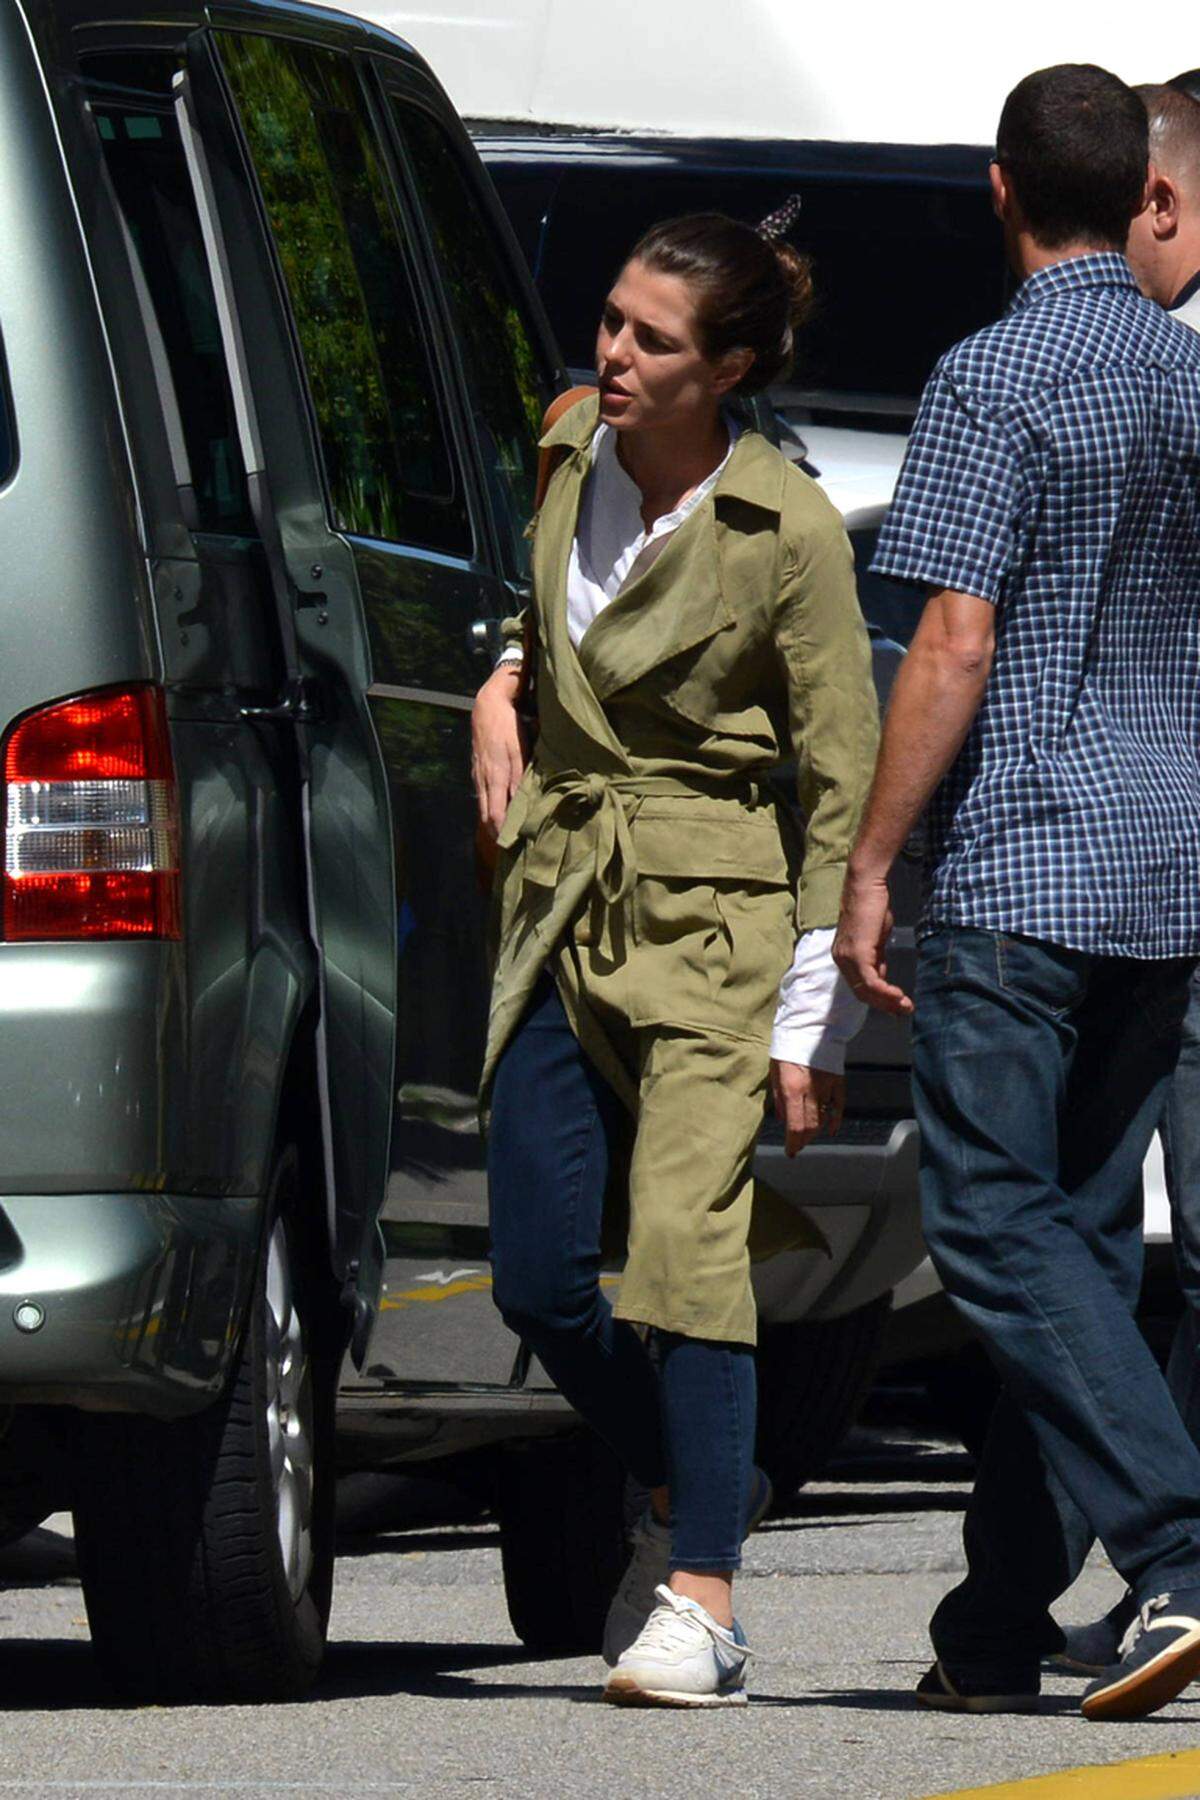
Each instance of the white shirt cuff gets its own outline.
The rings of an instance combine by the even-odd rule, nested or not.
[[[838,1074],[844,1073],[846,1047],[864,1022],[868,1008],[856,999],[831,958],[834,928],[821,928],[802,934],[797,943],[793,963],[781,982],[770,1051],[771,1058]]]

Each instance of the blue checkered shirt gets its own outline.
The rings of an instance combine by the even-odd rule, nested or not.
[[[1160,959],[1200,953],[1200,336],[1139,294],[1123,256],[1099,252],[1046,267],[1026,279],[1003,318],[954,347],[941,359],[926,389],[872,568],[880,574],[974,595],[996,605],[996,652],[984,700],[960,755],[931,802],[929,883],[924,930],[948,923],[1016,933],[1094,954]]]

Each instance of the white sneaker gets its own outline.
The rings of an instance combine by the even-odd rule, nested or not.
[[[602,1653],[608,1667],[614,1667],[625,1650],[632,1645],[654,1609],[658,1589],[670,1581],[670,1528],[655,1517],[648,1505],[631,1532],[632,1549],[630,1560],[606,1616]],[[756,1467],[748,1510],[747,1535],[754,1531],[768,1510],[773,1498],[772,1484],[764,1471]]]
[[[746,1703],[745,1672],[750,1653],[737,1621],[730,1630],[719,1625],[702,1606],[662,1585],[656,1591],[657,1604],[634,1643],[622,1654],[604,1689],[603,1699],[618,1704],[699,1707]]]

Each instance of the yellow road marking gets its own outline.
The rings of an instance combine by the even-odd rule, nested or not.
[[[1026,1779],[929,1796],[924,1800],[1195,1800],[1200,1793],[1200,1752],[1178,1752],[1104,1766],[1084,1766]]]
[[[424,1304],[436,1303],[465,1293],[488,1291],[492,1284],[490,1275],[481,1275],[444,1285],[431,1284],[386,1295],[381,1301],[380,1310],[401,1310],[413,1303]],[[620,1275],[601,1275],[600,1287],[619,1285]]]
[[[429,1285],[402,1291],[384,1298],[381,1303],[381,1310],[401,1309],[412,1303],[436,1303],[464,1293],[487,1291],[491,1286],[491,1276],[481,1276],[449,1283],[443,1286]]]

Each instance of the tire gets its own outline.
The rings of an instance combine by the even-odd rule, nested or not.
[[[612,1451],[590,1432],[582,1431],[564,1437],[504,1447],[499,1456],[497,1499],[505,1592],[512,1628],[528,1649],[547,1655],[599,1654],[608,1608],[628,1561],[626,1486],[622,1467]]]
[[[762,1327],[757,1351],[758,1403],[757,1460],[773,1481],[777,1509],[792,1499],[802,1486],[822,1470],[856,1419],[874,1375],[891,1304],[890,1293],[844,1316],[829,1320]]]
[[[280,1157],[273,1182],[258,1275],[237,1366],[224,1397],[198,1416],[166,1424],[140,1418],[88,1417],[74,1513],[80,1576],[94,1647],[106,1674],[122,1697],[137,1702],[228,1700],[244,1703],[295,1699],[310,1687],[322,1660],[332,1586],[334,1477],[333,1415],[338,1349],[323,1250],[299,1218],[295,1151]]]

